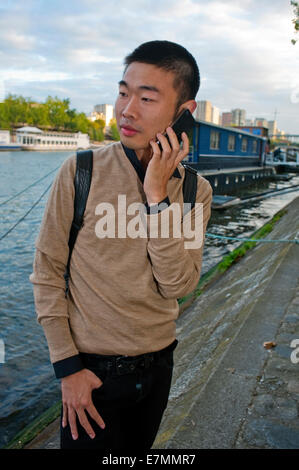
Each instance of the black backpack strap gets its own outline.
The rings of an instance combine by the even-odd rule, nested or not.
[[[193,168],[182,162],[183,165],[185,169],[185,175],[183,185],[183,197],[184,203],[191,203],[191,211],[195,205],[197,190],[198,179],[198,175],[197,171]],[[190,209],[185,206],[184,207],[184,216]]]
[[[74,215],[71,227],[68,245],[69,245],[69,255],[66,270],[64,276],[66,283],[65,297],[67,297],[69,286],[69,275],[70,261],[73,248],[75,244],[78,233],[84,223],[83,221],[85,209],[90,188],[93,164],[93,150],[77,151],[76,172],[74,182],[75,189],[74,208]]]

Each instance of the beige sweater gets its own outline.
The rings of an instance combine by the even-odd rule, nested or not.
[[[70,269],[69,297],[65,298],[65,281],[63,277],[68,257],[68,239],[73,216],[74,194],[74,179],[76,168],[76,155],[66,158],[56,176],[47,203],[37,239],[33,270],[29,278],[34,287],[34,294],[37,317],[45,332],[52,362],[60,361],[83,352],[111,355],[116,354],[133,356],[162,349],[175,340],[176,330],[175,322],[179,311],[177,299],[191,292],[197,286],[200,276],[202,261],[203,245],[197,249],[185,249],[184,236],[167,238],[151,236],[148,231],[146,237],[112,237],[100,238],[98,234],[102,226],[99,203],[106,202],[118,209],[118,195],[125,197],[127,206],[137,202],[144,204],[146,200],[142,182],[119,141],[93,151],[94,158],[92,182],[86,208],[83,228],[79,232],[72,254]],[[144,219],[160,228],[162,213],[170,212],[174,202],[183,203],[182,191],[184,168],[180,163],[178,169],[183,179],[172,176],[168,183],[168,195],[171,205],[158,214],[145,215]],[[203,230],[204,234],[211,212],[212,189],[208,181],[199,175],[198,179],[197,202],[203,203]],[[119,222],[116,209],[116,228]],[[132,220],[133,215],[127,215],[127,220]]]

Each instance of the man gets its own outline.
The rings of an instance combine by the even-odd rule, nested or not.
[[[174,203],[183,204],[182,186],[185,169],[180,163],[189,153],[188,136],[183,132],[181,148],[170,125],[182,110],[188,108],[192,114],[196,107],[195,97],[199,87],[199,71],[193,56],[180,45],[166,41],[151,41],[140,46],[125,58],[125,68],[115,106],[117,123],[121,141],[93,151],[93,175],[84,218],[84,227],[80,230],[72,255],[70,269],[69,297],[65,298],[64,274],[67,261],[69,232],[73,216],[75,155],[67,159],[59,170],[52,187],[37,240],[34,267],[30,280],[34,285],[34,295],[38,320],[44,328],[56,377],[61,379],[62,397],[61,448],[89,448],[104,449],[133,447],[144,450],[152,446],[168,401],[173,365],[173,351],[176,346],[175,323],[179,309],[177,299],[194,290],[200,278],[203,247],[186,250],[183,237],[154,235],[148,230],[145,237],[129,236],[119,227],[128,206],[137,202],[147,207],[146,222],[160,231],[164,215],[170,213]],[[212,189],[207,180],[198,175],[197,201],[203,208],[203,234],[211,212]],[[111,219],[103,217],[102,202],[115,209],[112,227],[119,229],[116,236],[105,236],[103,219],[109,226]],[[120,209],[119,195],[125,196],[127,206]],[[162,134],[166,130],[170,142]],[[157,143],[157,139],[162,144],[162,152]],[[190,217],[195,220],[195,209]]]

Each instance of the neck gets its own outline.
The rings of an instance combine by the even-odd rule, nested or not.
[[[148,164],[152,157],[152,149],[150,146],[144,149],[139,149],[135,150],[136,155],[137,157],[140,161],[145,171],[148,165]]]

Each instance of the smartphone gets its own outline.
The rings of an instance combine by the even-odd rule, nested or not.
[[[193,128],[195,124],[195,120],[192,115],[188,108],[182,111],[182,112],[177,118],[171,126],[175,133],[178,139],[178,140],[180,144],[182,140],[181,136],[182,132],[186,132],[187,133]],[[162,151],[162,146],[158,139],[157,142],[161,151]],[[167,138],[168,142],[170,143],[167,133],[162,134]]]

